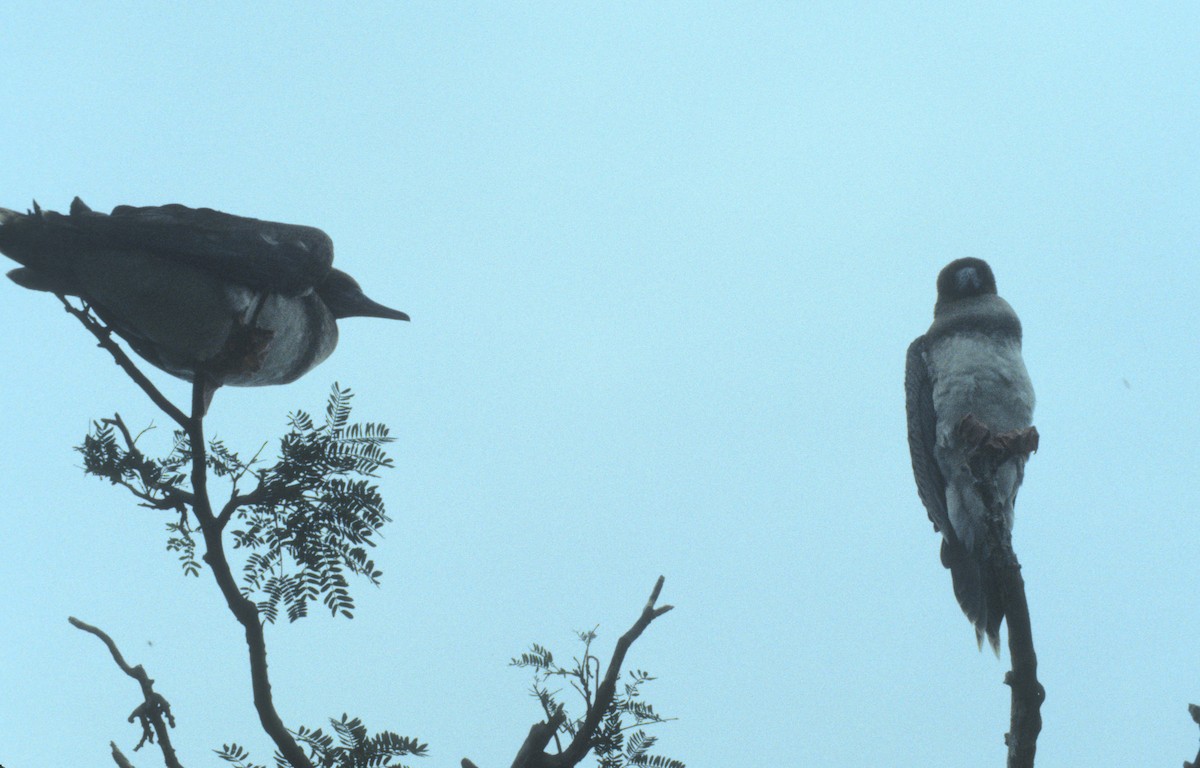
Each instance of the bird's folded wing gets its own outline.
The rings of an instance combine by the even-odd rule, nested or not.
[[[118,206],[108,215],[91,211],[77,197],[71,206],[70,225],[89,237],[116,247],[149,251],[166,258],[180,260],[238,283],[287,295],[298,295],[308,291],[325,278],[332,266],[333,248],[331,239],[320,229],[237,216],[205,208],[195,209],[177,204],[149,207]]]
[[[933,387],[924,353],[925,349],[925,337],[919,337],[909,346],[906,359],[905,384],[908,436],[912,465],[919,495],[935,528],[949,538],[953,538],[954,534],[949,522],[944,479],[935,456],[936,432],[937,419],[933,401]]]

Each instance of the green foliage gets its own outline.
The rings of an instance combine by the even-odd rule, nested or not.
[[[236,743],[223,745],[222,749],[214,751],[218,756],[227,762],[232,764],[236,768],[266,768],[266,766],[249,761],[249,752]]]
[[[230,498],[219,511],[192,485],[193,453],[187,432],[176,431],[171,451],[163,458],[145,457],[119,416],[95,422],[78,450],[83,455],[85,472],[126,488],[147,508],[176,511],[179,517],[168,523],[167,549],[178,554],[185,574],[196,575],[200,571],[195,530],[220,538],[228,527],[235,548],[245,550],[241,594],[256,602],[259,620],[274,622],[282,605],[292,622],[307,614],[307,603],[320,598],[333,614],[351,617],[354,604],[348,589],[347,574],[359,574],[377,585],[382,575],[366,554],[389,519],[377,487],[368,481],[381,469],[393,466],[382,447],[392,440],[385,425],[350,423],[352,391],[334,385],[320,424],[302,410],[289,416],[290,429],[282,438],[277,462],[264,467],[257,453],[247,461],[218,439],[210,440],[204,455],[205,473],[229,481]],[[397,758],[426,755],[427,745],[386,730],[371,736],[360,720],[345,715],[330,722],[330,732],[302,727],[291,732],[319,768],[404,768]],[[252,761],[243,746],[226,744],[215,754],[235,768],[267,768]],[[239,493],[239,484],[247,477],[254,481],[253,491]],[[275,768],[289,768],[289,762],[276,752]]]
[[[243,567],[242,594],[255,601],[263,621],[275,622],[282,606],[291,622],[307,615],[309,602],[320,599],[332,614],[352,618],[354,603],[349,591],[348,574],[362,575],[377,586],[382,575],[367,554],[388,518],[377,486],[368,481],[381,469],[393,466],[383,447],[392,440],[385,425],[350,423],[352,391],[333,385],[321,424],[302,410],[289,415],[289,430],[281,440],[278,461],[266,468],[256,455],[245,461],[219,439],[210,440],[204,463],[213,476],[227,479],[232,487],[231,498],[217,524],[237,523],[231,531],[234,547],[248,551]],[[178,511],[179,518],[168,523],[167,550],[177,553],[185,574],[197,575],[202,567],[196,555],[195,524],[187,512],[195,506],[189,479],[192,455],[187,433],[176,431],[172,451],[163,458],[147,458],[136,446],[137,440],[118,418],[97,421],[78,449],[83,455],[85,472],[125,487],[148,508]],[[247,475],[257,482],[252,492],[239,494],[238,485]]]
[[[578,732],[595,702],[603,675],[600,659],[591,653],[591,645],[598,635],[595,629],[576,633],[583,646],[583,657],[574,657],[570,668],[558,664],[549,649],[533,643],[528,651],[510,661],[510,666],[532,669],[534,679],[529,693],[539,701],[549,722],[560,721],[559,732],[569,740]],[[685,764],[678,760],[648,753],[658,738],[648,734],[643,727],[675,719],[662,716],[642,698],[641,685],[656,679],[643,670],[633,670],[602,714],[600,723],[590,744],[599,768],[624,768],[631,766],[654,768],[685,768]],[[561,690],[550,690],[549,683],[554,678],[566,679],[585,702],[585,715],[576,719],[566,714],[565,705],[557,698]],[[561,752],[563,739],[556,733],[555,739]]]
[[[141,506],[162,509],[181,509],[185,499],[180,492],[186,492],[186,477],[183,472],[191,458],[186,451],[187,437],[180,431],[175,432],[175,444],[171,453],[163,459],[147,459],[136,446],[137,437],[131,436],[119,418],[95,421],[82,445],[75,449],[83,455],[85,473],[108,480],[112,483],[125,486],[142,501]],[[122,432],[125,445],[120,445],[117,440],[117,430]]]
[[[290,415],[290,431],[281,440],[280,457],[274,466],[256,473],[261,497],[237,515],[241,527],[232,532],[235,547],[251,550],[243,568],[245,594],[260,593],[259,609],[266,621],[275,621],[280,603],[285,607],[292,622],[307,614],[307,603],[320,597],[333,614],[351,617],[354,604],[348,590],[347,573],[362,575],[377,586],[382,575],[366,552],[388,519],[378,488],[364,479],[374,477],[379,469],[393,466],[382,447],[393,440],[384,424],[349,424],[351,392],[335,385],[327,405],[324,422],[318,426],[303,410]],[[229,463],[231,475],[246,465]]]
[[[343,714],[340,720],[330,719],[331,731],[327,733],[302,726],[291,732],[303,746],[307,747],[310,761],[319,768],[408,768],[403,763],[395,762],[396,758],[408,756],[425,756],[429,746],[386,730],[371,736],[360,719]],[[236,743],[215,751],[217,755],[237,768],[267,768],[249,761],[249,753]],[[277,768],[290,768],[291,763],[277,753],[274,757]]]
[[[140,506],[153,509],[176,510],[180,519],[168,523],[166,527],[171,536],[167,540],[167,551],[177,552],[184,574],[195,576],[199,574],[200,564],[196,557],[195,545],[189,520],[190,488],[184,471],[191,461],[186,435],[181,431],[175,431],[172,451],[165,458],[149,459],[135,445],[142,434],[133,437],[118,416],[112,419],[104,419],[94,422],[82,445],[75,449],[83,455],[85,472],[126,488],[140,500]],[[118,431],[124,444],[118,442]]]
[[[302,726],[294,732],[298,740],[309,748],[309,756],[313,763],[321,768],[406,768],[393,759],[410,755],[426,756],[428,747],[416,740],[387,731],[370,736],[359,718],[350,720],[345,713],[340,720],[330,719],[331,732],[325,735],[321,729],[310,730]]]

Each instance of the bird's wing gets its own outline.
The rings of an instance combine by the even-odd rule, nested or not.
[[[320,229],[237,216],[205,208],[194,209],[178,204],[150,207],[117,206],[110,215],[93,212],[77,198],[71,207],[69,223],[81,233],[111,246],[149,251],[166,258],[183,261],[235,282],[287,295],[297,295],[307,292],[325,278],[332,266],[333,248],[331,239]]]
[[[935,528],[949,538],[954,538],[954,533],[949,522],[946,498],[945,480],[938,465],[934,452],[936,440],[936,415],[933,402],[933,388],[925,355],[925,336],[913,340],[907,351],[905,383],[908,436],[912,465],[919,495]]]

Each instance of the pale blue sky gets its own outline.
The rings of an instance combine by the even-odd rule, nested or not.
[[[346,320],[335,356],[294,386],[218,392],[207,428],[249,454],[283,430],[289,409],[319,409],[333,380],[354,387],[358,416],[392,425],[398,468],[382,478],[393,522],[375,558],[386,574],[381,590],[358,584],[354,621],[314,617],[268,631],[277,705],[291,727],[347,712],[431,743],[425,766],[506,766],[539,711],[509,659],[537,640],[569,657],[575,630],[600,624],[602,654],[634,618],[658,574],[668,577],[662,600],[678,605],[635,645],[628,662],[659,675],[646,694],[677,721],[658,730],[662,750],[693,765],[999,766],[1009,711],[1003,663],[976,651],[912,481],[904,429],[902,381],[905,346],[929,325],[937,270],[956,256],[985,257],[1024,324],[1043,450],[1030,462],[1015,527],[1047,698],[1038,766],[1173,765],[1194,754],[1199,734],[1184,708],[1200,698],[1196,386],[1200,224],[1200,8],[1194,4],[841,4],[354,4],[217,4],[64,3],[7,13],[0,29],[0,206],[64,209],[76,194],[98,209],[175,202],[321,227],[335,239],[338,264],[413,323]],[[7,768],[106,764],[110,738],[128,750],[138,735],[124,720],[139,695],[96,641],[66,624],[68,614],[102,626],[153,675],[180,720],[174,737],[188,766],[219,764],[207,750],[235,740],[270,758],[251,706],[243,643],[208,574],[186,580],[163,546],[162,518],[80,471],[76,446],[92,419],[119,411],[132,426],[166,422],[51,298],[1,284],[4,434],[0,646],[0,762]],[[187,386],[155,372],[165,391],[182,401]]]

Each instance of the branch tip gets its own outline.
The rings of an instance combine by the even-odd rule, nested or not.
[[[136,707],[128,718],[128,722],[140,721],[142,728],[142,736],[137,745],[135,751],[148,742],[153,743],[156,736],[167,768],[182,768],[171,743],[168,728],[176,726],[168,701],[160,694],[153,690],[153,681],[140,664],[132,667],[127,664],[115,643],[104,631],[70,616],[67,621],[77,628],[92,634],[99,638],[105,643],[118,666],[129,676],[138,681],[144,701]],[[113,760],[122,768],[132,768],[128,761],[113,744]]]
[[[656,602],[659,597],[665,581],[665,575],[660,575],[657,580],[650,596],[648,603],[652,606]]]

